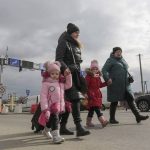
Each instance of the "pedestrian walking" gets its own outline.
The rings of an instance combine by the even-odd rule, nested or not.
[[[87,97],[88,95],[88,113],[87,117],[86,124],[88,127],[92,127],[95,125],[92,123],[92,119],[95,111],[97,115],[97,117],[102,126],[103,127],[105,127],[108,123],[108,122],[105,118],[102,112],[101,113],[102,103],[102,94],[100,90],[100,88],[107,86],[107,84],[101,80],[101,73],[99,68],[98,61],[96,60],[92,60],[91,62],[90,69],[85,72],[87,72],[86,79],[87,84],[88,88]]]
[[[72,78],[71,74],[67,68],[64,73],[64,77],[62,76],[60,76],[60,66],[61,66],[59,62],[55,62],[49,63],[51,62],[46,62],[45,65],[46,70],[49,75],[49,77],[43,78],[41,91],[40,96],[40,101],[42,113],[41,112],[41,117],[39,118],[39,122],[43,122],[42,117],[43,115],[46,123],[43,133],[49,138],[51,138],[53,139],[53,143],[57,144],[63,142],[64,140],[64,138],[60,136],[59,129],[59,114],[64,112],[65,110],[64,94],[64,90],[71,88],[72,84]]]
[[[106,81],[108,85],[107,90],[107,99],[110,103],[111,101],[110,108],[110,120],[109,120],[111,124],[117,124],[119,123],[115,118],[116,109],[118,104],[118,101],[127,101],[128,105],[135,117],[137,122],[138,123],[149,118],[149,116],[144,116],[139,113],[134,102],[134,96],[131,87],[131,83],[133,82],[133,78],[131,76],[128,71],[128,65],[122,55],[122,49],[119,47],[114,47],[110,56],[107,60],[102,69],[102,73],[105,81]]]
[[[87,91],[84,91],[85,86],[82,86],[83,85],[81,82],[80,77],[80,73],[81,69],[80,65],[82,62],[83,61],[81,57],[81,43],[79,42],[79,38],[78,38],[80,33],[79,26],[78,28],[75,24],[69,23],[67,26],[67,31],[62,33],[58,41],[58,45],[56,49],[56,61],[60,61],[62,66],[62,70],[69,68],[71,71],[72,75],[72,79],[73,83],[71,89],[67,90],[65,93],[66,99],[70,101],[72,104],[72,114],[75,126],[76,126],[76,135],[78,136],[82,136],[89,135],[90,133],[88,130],[83,127],[81,123],[80,108],[80,101],[83,97],[82,92],[83,94]],[[63,128],[64,127],[60,128],[63,129]]]

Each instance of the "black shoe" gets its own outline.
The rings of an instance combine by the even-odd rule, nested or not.
[[[139,123],[143,120],[147,120],[149,118],[148,114],[147,116],[138,115],[140,116],[136,117],[136,118],[137,123]]]
[[[76,125],[76,135],[77,137],[81,136],[85,136],[90,134],[90,131],[86,129],[79,123]]]
[[[66,128],[66,126],[61,126],[60,129],[60,135],[73,135],[74,133],[74,132]]]
[[[110,119],[109,122],[111,124],[119,124],[119,122],[118,121],[114,119]]]

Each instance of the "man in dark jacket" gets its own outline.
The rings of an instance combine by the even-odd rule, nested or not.
[[[81,125],[80,108],[80,101],[83,97],[79,88],[79,83],[80,85],[78,78],[79,80],[80,67],[81,61],[82,63],[81,54],[81,45],[79,41],[78,40],[79,33],[79,29],[75,24],[69,23],[67,26],[67,32],[64,32],[60,37],[58,41],[58,45],[56,51],[56,60],[60,62],[61,62],[62,68],[62,70],[64,70],[68,68],[71,71],[72,75],[73,84],[71,89],[67,90],[65,93],[66,99],[70,101],[72,104],[72,115],[76,126],[77,136],[84,136],[90,134],[90,132]],[[66,117],[62,118],[62,122],[65,120],[64,125],[61,123],[60,132],[61,134],[61,131],[65,131],[66,127],[67,119],[67,114]]]
[[[108,85],[107,90],[107,99],[110,103],[111,101],[110,110],[110,122],[111,124],[115,124],[119,123],[115,118],[115,114],[118,102],[119,101],[127,101],[128,104],[132,112],[135,116],[137,123],[138,123],[149,118],[149,116],[144,116],[140,115],[135,105],[134,101],[134,97],[129,80],[128,65],[127,63],[122,56],[122,49],[119,47],[115,47],[114,46],[113,51],[110,56],[110,58],[108,58],[102,69],[103,76]]]

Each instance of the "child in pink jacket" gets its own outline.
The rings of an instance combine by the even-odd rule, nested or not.
[[[60,76],[60,63],[56,61],[52,63],[48,62],[45,63],[46,70],[49,75],[49,77],[43,78],[41,91],[40,95],[40,99],[42,114],[40,115],[44,115],[47,122],[45,127],[43,131],[43,133],[49,137],[49,138],[53,138],[53,143],[58,144],[56,143],[60,143],[64,141],[64,138],[61,137],[59,133],[59,114],[64,112],[65,110],[64,94],[64,90],[67,89],[71,88],[72,84],[72,80],[71,73],[67,73],[69,72],[67,71],[64,72],[64,76]],[[50,131],[50,127],[51,129],[51,134]]]

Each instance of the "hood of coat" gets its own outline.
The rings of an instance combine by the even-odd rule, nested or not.
[[[52,83],[59,82],[59,80],[55,80],[50,77],[46,77],[48,78],[43,78],[43,81],[41,82],[48,82]]]
[[[90,68],[86,68],[85,71],[87,75],[94,77],[94,75]],[[97,77],[100,76],[101,76],[101,72],[99,71],[96,75]]]
[[[90,76],[94,76],[94,75],[90,68],[86,68],[85,70],[86,74]]]
[[[43,77],[43,81],[41,82],[46,82],[55,83],[53,82],[65,83],[66,81],[65,77],[62,75],[60,75],[59,80],[53,80],[52,78],[48,76],[49,77]]]
[[[120,56],[122,57],[115,57],[113,53],[111,51],[110,55],[110,59],[111,58],[118,60],[120,60],[124,57]]]

